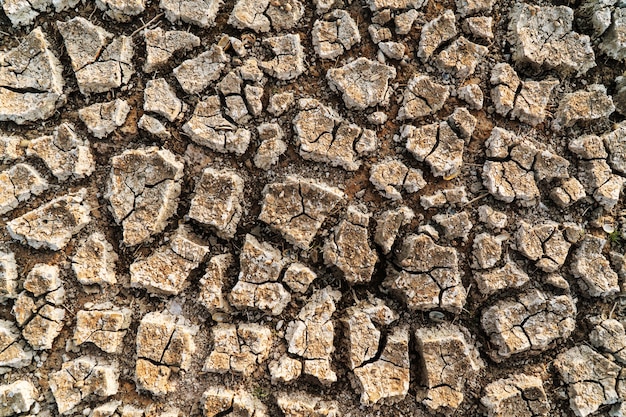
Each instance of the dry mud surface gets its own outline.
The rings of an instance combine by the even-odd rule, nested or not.
[[[626,416],[626,259],[626,212],[623,193],[626,180],[626,2],[619,0],[533,1],[516,3],[498,0],[100,0],[0,0],[0,416],[316,416]]]

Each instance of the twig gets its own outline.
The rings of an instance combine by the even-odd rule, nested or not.
[[[618,302],[616,301],[613,306],[609,314],[608,319],[612,319],[610,318],[612,317]]]
[[[157,20],[161,18],[164,14],[165,13],[161,13],[157,15],[145,24],[134,31],[130,36],[130,37],[134,37],[135,35],[141,31],[146,28]]]
[[[471,200],[467,203],[462,206],[465,207],[490,195],[488,194],[490,193],[485,193]]]

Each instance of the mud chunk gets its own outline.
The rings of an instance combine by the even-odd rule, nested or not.
[[[561,229],[557,223],[550,222],[534,226],[532,226],[521,219],[519,228],[516,233],[516,242],[517,250],[530,260],[535,261],[537,267],[546,272],[555,272],[564,264],[569,252],[571,245],[566,239]]]
[[[43,160],[47,167],[51,170],[53,175],[61,181],[65,181],[70,177],[81,179],[90,176],[95,169],[95,164],[94,159],[91,153],[88,141],[78,137],[72,123],[62,123],[55,130],[52,136],[44,136],[31,141],[26,152],[28,156],[36,156]]]
[[[331,367],[331,355],[334,350],[334,325],[331,318],[336,308],[335,304],[341,297],[341,293],[328,287],[314,293],[305,306],[301,309],[296,318],[287,325],[285,336],[288,346],[288,352],[304,358],[304,373],[314,376],[323,384],[329,384],[335,382],[337,378]]]
[[[502,240],[495,236],[485,233],[481,233],[476,236],[473,243],[472,262],[471,266],[475,269],[487,269],[495,266],[500,259],[502,254]]]
[[[379,50],[383,53],[385,57],[395,60],[399,60],[403,59],[406,53],[406,48],[404,44],[400,42],[386,41],[388,42],[381,42],[378,44]]]
[[[366,362],[370,362],[379,352],[381,332],[375,325],[384,326],[389,325],[398,319],[398,314],[388,307],[382,299],[371,298],[370,299],[362,301],[353,306],[346,309],[345,314],[341,319],[346,331],[346,337],[348,342],[349,354],[348,358],[350,369],[354,369],[360,367]]]
[[[0,374],[4,374],[13,370],[25,367],[29,365],[33,358],[33,351],[20,336],[20,332],[13,322],[5,320],[0,320]]]
[[[583,160],[579,165],[579,178],[587,193],[593,195],[593,198],[601,205],[610,210],[616,205],[619,200],[621,191],[625,182],[624,178],[613,173],[611,167],[604,159],[594,158],[586,161],[586,156],[607,154],[602,143],[602,139],[596,136],[587,135],[570,142],[570,150],[579,155]],[[600,146],[596,146],[599,142]]]
[[[170,151],[153,147],[148,148],[127,150],[111,159],[111,169],[105,198],[109,200],[114,220],[123,227],[123,242],[129,246],[145,242],[153,235],[161,232],[166,227],[168,219],[176,210],[182,182],[184,163]]]
[[[580,75],[584,74],[591,68],[596,67],[595,58],[589,37],[572,31],[574,13],[571,8],[564,6],[536,6],[518,2],[512,9],[509,16],[510,20],[508,28],[513,49],[513,60],[518,64],[530,64],[537,68],[554,69],[565,75],[573,73]]]
[[[36,28],[25,37],[18,46],[6,52],[0,53],[0,59],[3,63],[0,67],[0,121],[12,121],[18,124],[23,124],[31,121],[44,120],[52,116],[56,110],[65,104],[66,98],[63,93],[64,81],[62,75],[63,68],[59,60],[49,49],[49,44],[40,28]]]
[[[84,343],[92,343],[102,350],[107,353],[118,353],[130,325],[132,312],[127,308],[118,308],[109,303],[108,304],[96,305],[89,309],[85,310],[79,310],[76,315],[76,325],[73,337],[74,343],[78,346]]]
[[[401,129],[401,138],[406,141],[406,149],[420,162],[424,161],[428,163],[434,176],[441,177],[447,180],[454,178],[459,174],[463,161],[464,139],[459,137],[449,122],[442,121],[442,122],[416,127],[412,125],[404,125]]]
[[[433,195],[424,195],[420,197],[420,204],[425,209],[429,209],[435,207],[443,207],[447,204],[454,206],[459,206],[468,203],[467,196],[465,189],[465,186],[461,186],[448,189],[438,190]]]
[[[497,230],[498,229],[502,229],[506,227],[508,219],[508,216],[502,212],[495,210],[491,207],[487,205],[483,205],[478,208],[479,220],[486,224],[489,228]]]
[[[491,96],[496,108],[496,112],[504,116],[509,115],[511,119],[518,119],[525,123],[535,126],[545,120],[546,112],[546,108],[552,91],[559,83],[557,80],[550,78],[539,81],[535,81],[531,80],[521,81],[514,69],[509,64],[503,63],[499,63],[493,69],[491,75],[490,82],[493,86],[491,90]]]
[[[117,410],[121,405],[121,401],[111,401],[104,404],[98,406],[93,409],[89,415],[89,417],[110,417],[114,416]],[[162,413],[159,417],[163,417]],[[176,416],[171,417],[178,417],[178,415],[174,415]]]
[[[162,140],[166,140],[171,138],[171,134],[164,125],[163,123],[154,117],[144,114],[139,118],[137,125],[139,128],[144,130],[154,136]]]
[[[39,195],[48,188],[48,183],[31,165],[19,163],[13,166],[6,171],[0,172],[0,214],[5,214],[17,208],[20,202],[26,201],[35,195]]]
[[[145,288],[151,293],[159,295],[174,295],[179,293],[191,271],[197,268],[209,251],[209,247],[192,233],[184,226],[180,226],[169,242],[155,251],[148,258],[137,260],[130,265],[131,287]]]
[[[459,14],[463,17],[475,14],[482,12],[491,12],[495,0],[455,0],[456,7]]]
[[[227,23],[238,29],[251,29],[257,32],[268,32],[270,29],[270,20],[264,13],[267,8],[269,3],[268,1],[254,2],[247,0],[239,0],[235,5]]]
[[[239,281],[232,290],[229,297],[231,304],[238,309],[255,308],[266,312],[273,315],[280,315],[291,299],[290,295],[281,283],[273,282],[258,284],[251,283],[243,281]]]
[[[370,214],[363,211],[366,207],[350,206],[347,209],[346,218],[341,221],[325,244],[323,250],[325,263],[334,265],[341,270],[346,281],[350,284],[358,284],[370,282],[378,257],[375,251],[371,249],[368,242],[369,230],[368,230]]]
[[[104,363],[95,357],[83,356],[73,360],[63,362],[61,369],[50,376],[50,387],[57,405],[57,409],[60,414],[71,414],[81,402],[90,400],[94,396],[105,398],[117,394],[119,386],[118,382],[119,371],[116,365]]]
[[[570,407],[576,416],[584,417],[595,412],[603,405],[616,403],[620,398],[616,391],[618,376],[620,372],[620,367],[596,352],[586,345],[580,345],[572,348],[558,355],[553,363],[563,381],[567,386]]]
[[[173,316],[166,313],[154,312],[145,315],[142,319],[138,328],[136,341],[137,357],[135,372],[138,388],[148,391],[155,395],[163,395],[176,390],[176,386],[171,375],[179,370],[188,370],[196,347],[193,339],[198,329],[184,324],[182,316]]]
[[[7,229],[11,237],[36,249],[45,248],[56,251],[64,248],[72,237],[85,227],[90,221],[90,208],[85,200],[86,194],[86,189],[82,189],[75,193],[56,198],[25,214],[7,223]]]
[[[554,79],[546,79],[541,81],[524,81],[522,84],[522,89],[516,97],[514,107],[510,114],[511,118],[516,118],[525,123],[535,126],[545,120],[546,114],[546,109],[552,90],[560,83]]]
[[[626,175],[626,123],[622,122],[614,128],[614,130],[603,135],[602,139],[609,153],[607,161],[611,167],[622,175]]]
[[[215,23],[215,19],[222,3],[218,0],[188,0],[184,1],[178,0],[160,0],[159,6],[165,13],[166,18],[173,23],[180,21],[198,26],[202,28],[212,27]]]
[[[344,54],[343,53],[362,41],[356,23],[346,11],[338,9],[332,12],[326,18],[316,20],[313,26],[312,33],[312,43],[317,54],[323,59],[333,59]]]
[[[445,214],[440,214],[433,216],[433,220],[444,230],[444,235],[446,239],[461,239],[466,240],[470,232],[473,227],[473,223],[471,222],[468,212],[464,211],[459,213],[449,215]]]
[[[552,123],[552,129],[558,131],[565,127],[570,127],[579,121],[592,121],[607,117],[615,111],[615,107],[610,96],[607,96],[606,87],[600,84],[592,84],[585,90],[581,90],[567,94],[560,101]]]
[[[367,0],[366,4],[367,4],[372,12],[388,10],[399,11],[397,10],[414,9],[420,9],[426,4],[426,0]]]
[[[282,284],[277,282],[285,263],[280,252],[269,244],[264,242],[259,242],[253,235],[247,234],[240,257],[240,272],[237,283],[233,288],[229,296],[231,304],[238,309],[256,308],[274,315],[280,315],[292,298]]]
[[[183,131],[196,143],[221,153],[232,152],[240,155],[245,153],[251,138],[251,132],[243,128],[239,128],[225,117],[222,113],[220,99],[217,95],[209,97],[198,103],[190,120],[183,125]]]
[[[213,349],[207,358],[202,371],[222,374],[230,372],[250,376],[255,370],[260,365],[268,358],[272,345],[272,333],[270,328],[256,324],[218,324],[212,328],[213,342]]]
[[[485,295],[490,295],[503,289],[520,287],[526,284],[530,279],[526,273],[514,262],[510,260],[507,260],[506,264],[500,268],[484,272],[478,272],[474,273],[474,278],[481,293]]]
[[[233,258],[231,254],[222,254],[212,257],[209,261],[206,268],[204,276],[200,280],[200,292],[198,298],[198,302],[204,306],[210,313],[221,312],[225,312],[230,310],[227,300],[223,293],[224,280],[227,278],[227,271],[233,263]]]
[[[295,392],[291,393],[279,393],[277,396],[277,403],[285,417],[337,417],[341,416],[337,402],[333,400],[327,401],[320,397],[310,395],[305,392]]]
[[[244,88],[245,101],[246,101],[249,111],[252,116],[258,116],[262,113],[263,109],[263,104],[262,99],[264,92],[263,87],[258,86],[246,85]]]
[[[102,103],[97,103],[79,110],[78,113],[80,118],[94,137],[98,138],[103,138],[107,136],[125,123],[127,117],[130,111],[130,107],[125,100],[115,99],[114,101]]]
[[[410,235],[404,240],[397,257],[397,266],[403,269],[399,271],[390,265],[383,286],[391,290],[406,302],[408,308],[412,310],[429,310],[440,308],[456,314],[460,312],[465,301],[466,291],[462,284],[457,252],[454,248],[436,245],[430,236],[423,234]]]
[[[610,25],[602,38],[602,41],[599,45],[600,50],[612,59],[624,61],[626,58],[626,40],[624,39],[626,34],[626,9],[623,4],[620,3],[620,7],[615,8],[612,13],[612,21]]]
[[[400,228],[405,225],[411,222],[415,215],[412,209],[405,206],[400,207],[400,208],[383,212],[376,221],[376,232],[373,240],[380,246],[385,254],[390,252],[395,242]]]
[[[277,360],[269,362],[268,368],[270,372],[272,385],[273,384],[289,382],[299,378],[302,372],[302,364],[299,360],[293,359],[286,355],[283,355]]]
[[[491,73],[490,82],[493,86],[491,90],[491,98],[494,103],[496,112],[503,115],[507,115],[514,107],[518,89],[520,88],[521,81],[517,73],[512,66],[506,63],[499,63],[494,66]]]
[[[117,282],[116,277],[115,266],[118,256],[111,245],[106,239],[103,233],[99,232],[94,232],[88,238],[81,242],[72,259],[72,268],[79,283],[86,285],[92,285],[96,284],[102,286],[107,284],[111,285]]]
[[[297,262],[293,262],[286,270],[282,282],[286,285],[293,291],[301,293],[305,293],[308,289],[311,283],[317,278],[317,274],[306,266]]]
[[[434,61],[435,65],[442,71],[447,72],[459,79],[464,79],[471,75],[475,72],[477,66],[482,58],[488,54],[489,50],[487,47],[473,43],[461,35],[460,37],[456,39],[446,48],[437,55]]]
[[[551,199],[559,206],[563,208],[567,207],[577,202],[586,197],[586,194],[583,185],[575,178],[569,178],[561,182],[561,185],[553,189],[550,194]]]
[[[408,350],[409,340],[409,332],[407,327],[397,327],[391,331],[387,338],[386,342],[379,359],[355,369],[354,373],[358,380],[361,390],[360,403],[366,405],[375,404],[382,401],[390,402],[399,401],[405,398],[409,388],[410,372],[410,367]]]
[[[492,40],[494,36],[492,28],[493,28],[493,18],[484,16],[478,16],[476,17],[470,17],[466,19],[463,23],[463,30],[468,33],[475,37],[480,38],[487,40]]]
[[[105,11],[105,14],[115,20],[122,22],[126,22],[130,20],[135,16],[139,15],[145,11],[145,0],[96,0],[96,4],[99,9]]]
[[[229,24],[238,29],[251,29],[257,32],[268,32],[270,29],[270,24],[277,31],[293,28],[304,15],[304,7],[298,0],[289,0],[281,3],[264,0],[258,2],[254,2],[249,0],[239,0],[235,5],[228,21]]]
[[[7,0],[2,2],[2,8],[14,27],[31,25],[40,13],[46,12],[50,11],[51,6],[54,6],[54,11],[60,12],[69,8],[74,8],[78,2],[78,0],[43,0],[30,2],[26,0]]]
[[[142,408],[137,407],[133,405],[128,405],[128,404],[121,407],[121,417],[144,417],[144,412],[147,411]]]
[[[419,15],[418,11],[414,9],[410,9],[405,12],[401,13],[397,13],[394,18],[395,28],[395,33],[398,35],[405,35],[409,33]]]
[[[78,86],[81,92],[86,95],[92,93],[103,93],[127,84],[135,70],[132,61],[134,53],[132,38],[125,36],[114,38],[111,33],[81,17],[76,17],[66,22],[57,21],[57,27],[63,38],[65,47],[71,60],[72,68],[75,74]]]
[[[10,299],[16,298],[17,294],[18,279],[17,266],[13,252],[0,252],[0,302],[3,303]]]
[[[493,350],[487,351],[494,361],[499,362],[512,356],[525,352],[537,354],[551,347],[554,341],[561,339],[567,339],[574,329],[575,323],[576,307],[571,297],[567,295],[557,296],[534,289],[513,298],[508,298],[497,302],[482,312],[481,323],[484,330],[489,335]]]
[[[483,182],[489,193],[497,199],[509,203],[517,200],[522,206],[531,206],[537,203],[540,193],[534,178],[534,174],[531,170],[537,150],[533,144],[524,139],[517,137],[514,133],[495,126],[485,144],[486,148],[487,159],[483,167]],[[510,156],[510,160],[501,160]]]
[[[184,103],[177,97],[175,92],[164,78],[149,80],[144,91],[144,111],[150,112],[154,112],[164,117],[171,122],[175,120],[180,116],[184,110]]]
[[[254,283],[274,282],[278,281],[281,272],[284,266],[285,262],[280,251],[269,244],[264,242],[260,242],[253,236],[247,233],[240,257],[240,271],[239,278],[247,282]]]
[[[160,28],[144,31],[144,38],[146,46],[146,60],[143,68],[144,72],[152,72],[166,65],[175,53],[180,52],[188,51],[196,47],[200,46],[200,38],[191,33],[184,31],[164,31]]]
[[[256,397],[243,390],[234,391],[223,387],[211,387],[202,395],[202,403],[205,417],[215,417],[219,416],[230,417],[267,417],[267,407]]]
[[[297,0],[285,0],[280,3],[269,1],[269,5],[265,12],[265,13],[269,18],[274,30],[279,31],[294,28],[303,16],[305,9],[302,3]]]
[[[346,121],[333,110],[314,99],[300,99],[299,104],[300,111],[293,120],[294,130],[296,134],[296,143],[299,147],[300,154],[303,158],[321,162],[326,162],[334,166],[339,166],[350,171],[356,171],[362,164],[358,156],[375,151],[378,142],[376,134],[371,130],[362,128]]]
[[[623,76],[618,76],[615,80],[616,85],[615,87],[615,91],[612,97],[617,111],[622,115],[626,114],[626,78]]]
[[[290,243],[302,249],[308,248],[325,219],[332,211],[336,205],[345,199],[345,194],[340,190],[314,180],[295,176],[288,176],[284,182],[277,182],[266,185],[263,191],[264,200],[259,219],[280,233]]]
[[[590,333],[589,338],[593,346],[607,352],[612,354],[616,361],[622,364],[626,363],[626,334],[624,327],[620,322],[614,319],[601,320],[598,324],[597,323]]]
[[[28,413],[31,408],[38,398],[39,394],[34,385],[29,380],[19,380],[9,384],[0,385],[0,415],[7,416],[17,415],[23,413]]]
[[[465,101],[470,109],[479,110],[483,107],[484,96],[480,87],[476,84],[468,84],[462,87],[457,90],[457,95],[460,99]]]
[[[371,113],[367,118],[367,121],[372,124],[377,125],[383,125],[387,122],[388,118],[388,117],[386,113],[381,111]]]
[[[23,284],[24,291],[18,295],[13,307],[12,312],[16,319],[18,325],[22,327],[22,335],[34,350],[48,350],[52,348],[52,344],[63,328],[63,321],[65,317],[65,309],[61,307],[65,299],[65,291],[59,275],[59,269],[56,265],[36,264],[30,271]]]
[[[571,269],[573,275],[579,279],[579,284],[585,293],[592,297],[606,297],[617,293],[620,291],[617,272],[613,271],[609,262],[602,253],[607,240],[590,235],[586,235],[573,254]]]
[[[435,19],[434,19],[424,25],[421,32],[417,56],[427,61],[439,47],[445,42],[453,38],[457,33],[454,14],[452,10],[446,10]]]
[[[279,116],[288,111],[294,102],[294,94],[291,92],[283,92],[271,96],[269,101],[268,112],[275,116]]]
[[[508,378],[496,380],[485,387],[485,394],[481,399],[481,403],[487,408],[489,417],[502,417],[514,415],[521,417],[537,417],[549,415],[550,406],[545,393],[542,380],[535,376],[531,376],[524,374],[514,374]]]
[[[24,156],[24,150],[21,145],[24,138],[14,135],[5,135],[0,132],[0,160],[6,163],[20,158]]]
[[[240,76],[240,75],[233,71],[227,73],[217,85],[217,89],[222,95],[226,97],[230,95],[240,95],[243,81]]]
[[[226,170],[218,170],[211,168],[206,168],[203,172],[200,180],[196,185],[189,212],[189,217],[215,229],[218,236],[231,239],[234,235],[242,213],[241,201],[243,200],[244,182],[240,176],[233,172]]]
[[[549,180],[560,179],[565,179],[569,178],[568,167],[569,169],[570,164],[568,160],[547,150],[537,152],[533,166],[533,168],[537,182],[545,179]]]
[[[257,127],[257,131],[262,142],[257,149],[257,152],[254,158],[254,163],[257,168],[268,170],[277,163],[280,157],[287,149],[287,144],[282,140],[284,133],[280,125],[273,123],[264,123]]]
[[[390,29],[386,27],[383,27],[377,24],[373,24],[368,26],[368,32],[373,42],[376,44],[393,39],[392,33]]]
[[[378,105],[387,106],[392,92],[388,82],[396,77],[396,72],[395,68],[361,57],[339,68],[329,69],[326,75],[330,88],[342,94],[343,101],[348,108],[352,109],[361,110]]]
[[[471,379],[484,365],[479,356],[478,351],[468,339],[468,331],[464,328],[445,323],[431,328],[418,328],[415,333],[420,364],[423,370],[421,383],[426,389],[425,398],[421,401],[432,410],[437,410],[441,408],[455,409],[462,403],[464,396],[463,392],[466,380]]]
[[[442,109],[449,96],[449,87],[435,82],[431,77],[424,75],[413,76],[409,81],[403,95],[403,101],[397,117],[400,120],[415,119],[434,114]]]
[[[259,68],[271,76],[280,80],[293,80],[300,76],[306,69],[304,65],[304,51],[298,34],[288,34],[282,36],[272,37],[264,39],[263,43],[273,51],[274,58],[268,61],[259,62]]]
[[[197,94],[201,92],[220,77],[229,59],[220,46],[214,45],[207,51],[194,58],[183,61],[180,65],[173,70],[173,73],[181,87],[187,94]]]
[[[409,168],[400,161],[395,159],[385,160],[372,166],[370,173],[370,181],[374,186],[385,197],[394,200],[402,200],[401,190],[411,193],[416,192],[426,186],[426,182],[423,177],[421,170],[412,168]]]
[[[608,209],[612,209],[618,203],[620,195],[626,181],[623,177],[616,175],[610,175],[607,180],[594,191],[593,196],[598,203]]]

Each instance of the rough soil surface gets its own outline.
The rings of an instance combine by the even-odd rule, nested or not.
[[[169,417],[300,417],[455,416],[459,417],[626,416],[626,1],[615,0],[0,0],[0,416]]]

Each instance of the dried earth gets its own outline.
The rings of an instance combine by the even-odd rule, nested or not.
[[[564,416],[626,416],[626,28],[626,2],[617,0],[159,0],[0,0],[0,416],[185,417]]]

